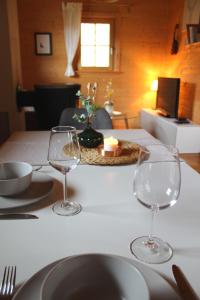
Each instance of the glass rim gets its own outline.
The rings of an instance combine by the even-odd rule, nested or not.
[[[65,126],[59,125],[61,126],[56,126],[51,128],[51,132],[62,132],[60,133],[64,132],[62,133],[67,132],[76,132],[76,128],[73,126]]]
[[[150,147],[163,147],[169,150],[174,154],[178,154],[177,155],[179,154],[179,150],[176,146],[169,144],[159,143],[161,144],[148,144],[144,146],[140,146],[140,152],[144,152],[147,153],[151,152],[151,150],[147,148]]]
[[[137,166],[139,164],[140,166],[142,160],[143,163],[157,163],[158,161],[169,162],[176,161],[180,162],[180,156],[178,148],[172,145],[166,144],[160,143],[162,144],[150,144],[143,146],[141,146],[139,150],[139,154],[137,162]],[[162,149],[168,151],[171,156],[172,157],[168,157],[164,158],[163,154],[165,155],[164,151],[162,154]],[[162,147],[160,152],[158,156],[154,154],[157,154],[157,152],[156,148],[159,149],[159,147]],[[151,147],[153,147],[156,152],[154,153],[152,151]]]

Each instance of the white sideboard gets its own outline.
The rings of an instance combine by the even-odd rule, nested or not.
[[[147,131],[162,142],[166,144],[170,144],[175,146],[179,149],[180,153],[200,153],[200,126],[191,122],[187,124],[179,124],[175,123],[175,119],[168,118],[160,116],[155,110],[149,109],[142,109],[140,113],[140,123],[141,127]]]

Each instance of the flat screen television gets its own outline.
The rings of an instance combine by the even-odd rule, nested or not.
[[[180,89],[180,78],[176,78],[158,77],[158,88],[157,93],[156,110],[158,110],[158,113],[166,117],[173,118],[178,118],[179,95]]]

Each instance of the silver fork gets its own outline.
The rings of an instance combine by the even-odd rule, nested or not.
[[[6,266],[4,270],[3,279],[0,285],[0,297],[3,296],[12,296],[14,292],[16,277],[16,266]]]

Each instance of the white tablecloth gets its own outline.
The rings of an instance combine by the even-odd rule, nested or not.
[[[33,165],[48,165],[47,159],[47,155],[49,140],[49,131],[43,131],[39,132],[37,131],[35,132],[17,132],[12,135],[7,141],[7,142],[0,147],[0,160],[13,160],[13,158],[16,160],[22,160],[30,163]],[[158,143],[159,141],[153,137],[143,129],[133,130],[102,130],[103,136],[109,136],[113,135],[117,138],[127,140],[144,145],[151,143]]]
[[[83,209],[80,214],[70,217],[57,216],[52,212],[51,205],[42,206],[36,204],[32,211],[39,216],[39,220],[0,221],[1,238],[0,275],[4,265],[17,265],[17,282],[20,283],[26,280],[41,268],[58,259],[72,255],[84,253],[104,253],[117,254],[128,258],[135,259],[129,249],[130,242],[137,237],[148,234],[151,215],[150,211],[137,202],[133,195],[132,186],[134,165],[118,166],[111,167],[107,166],[98,166],[80,165],[68,175],[68,184],[71,197],[81,203]],[[200,265],[200,176],[184,162],[181,162],[182,184],[179,200],[175,206],[159,212],[156,218],[155,229],[155,235],[162,238],[170,243],[175,251],[173,257],[169,262],[162,264],[149,266],[173,282],[171,267],[173,263],[180,266],[195,290],[200,295],[199,273]],[[21,144],[22,148],[28,143],[33,143],[42,157],[34,156],[35,162],[40,164],[45,156],[48,146],[48,132],[26,132],[14,134],[4,145],[0,151],[0,160],[8,159],[19,159],[24,160],[24,155],[28,161],[29,154],[27,149],[26,153],[14,151],[16,145]],[[132,130],[112,131],[104,131],[104,135],[112,135],[119,138],[145,144],[158,142],[143,130]],[[62,175],[49,166],[44,166],[41,171],[55,179],[53,191],[48,199],[49,203],[62,198]],[[5,153],[5,149],[9,149],[9,145],[13,145],[12,154]]]

